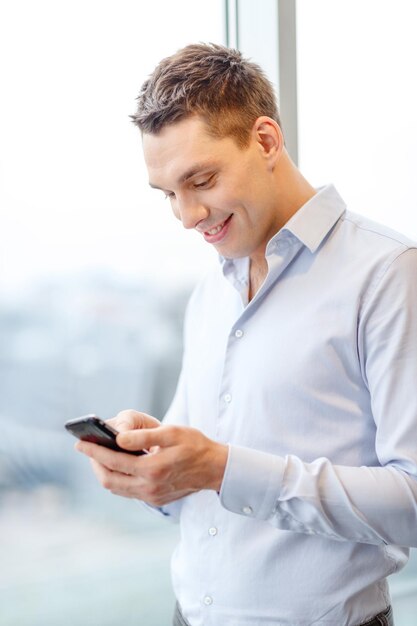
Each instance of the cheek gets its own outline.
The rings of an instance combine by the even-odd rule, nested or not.
[[[241,213],[243,210],[243,202],[238,193],[238,188],[234,189],[230,188],[224,188],[220,190],[213,190],[213,193],[207,196],[207,203],[210,208],[215,211],[216,209],[225,213]]]

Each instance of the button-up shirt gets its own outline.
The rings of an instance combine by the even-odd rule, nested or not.
[[[407,546],[417,546],[417,246],[404,237],[349,211],[333,186],[327,186],[306,203],[266,245],[267,275],[256,295],[248,302],[249,259],[226,259],[195,288],[186,313],[183,367],[176,395],[165,422],[191,425],[215,440],[229,444],[228,460],[220,493],[203,490],[164,507],[161,512],[180,520],[181,539],[172,559],[173,586],[183,612],[192,626],[311,626],[349,626],[359,624],[386,608],[390,602],[386,577],[403,567],[408,558]]]

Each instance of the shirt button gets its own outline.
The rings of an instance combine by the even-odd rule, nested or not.
[[[226,403],[230,403],[232,399],[232,396],[229,394],[225,394],[224,399]]]
[[[242,330],[240,329],[239,329],[235,331],[235,337],[237,338],[241,338],[243,335],[244,334]]]
[[[213,602],[213,598],[210,596],[205,596],[204,599],[204,604],[207,606],[211,605]]]
[[[248,506],[244,506],[242,509],[242,512],[246,515],[250,515],[254,512],[253,511],[252,507]]]
[[[209,535],[213,536],[217,535],[217,533],[218,531],[216,527],[211,527],[210,529],[209,527],[208,533],[209,531]]]

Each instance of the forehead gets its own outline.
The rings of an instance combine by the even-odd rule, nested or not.
[[[144,133],[142,138],[144,156],[151,184],[163,188],[169,188],[168,182],[179,179],[194,170],[202,169],[216,163],[220,164],[231,157],[231,153],[239,151],[238,147],[233,139],[229,137],[219,139],[211,136],[208,132],[206,124],[199,117],[192,117],[165,127],[157,134]]]

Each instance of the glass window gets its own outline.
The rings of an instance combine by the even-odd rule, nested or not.
[[[416,146],[417,142],[415,60],[417,56],[417,40],[415,36],[417,5],[407,0],[392,2],[377,0],[338,2],[331,0],[297,0],[298,118],[300,169],[315,186],[334,182],[351,209],[403,232],[417,240],[417,207],[415,197]],[[390,583],[397,626],[413,626],[417,612],[417,554],[412,550],[410,562],[401,573],[392,577]]]
[[[297,0],[298,109],[300,166],[306,176],[318,185],[332,180],[353,209],[417,238],[417,215],[413,190],[416,164],[417,123],[415,113],[417,105],[417,92],[414,79],[417,44],[414,29],[417,18],[417,5],[407,0],[392,2],[377,0],[341,2]]]
[[[74,0],[67,2],[18,0],[0,4],[1,99],[0,104],[0,426],[0,550],[3,558],[0,579],[0,623],[21,626],[146,624],[158,626],[169,623],[174,603],[169,577],[169,558],[178,530],[142,509],[139,504],[109,495],[94,480],[87,461],[73,451],[73,440],[62,430],[65,419],[93,412],[107,419],[123,408],[133,407],[162,417],[173,393],[180,361],[182,314],[189,291],[197,274],[214,259],[209,250],[172,219],[169,206],[156,191],[150,191],[141,155],[140,135],[129,119],[141,84],[160,59],[192,41],[224,42],[224,1],[204,3],[193,0],[142,2],[135,0]]]

